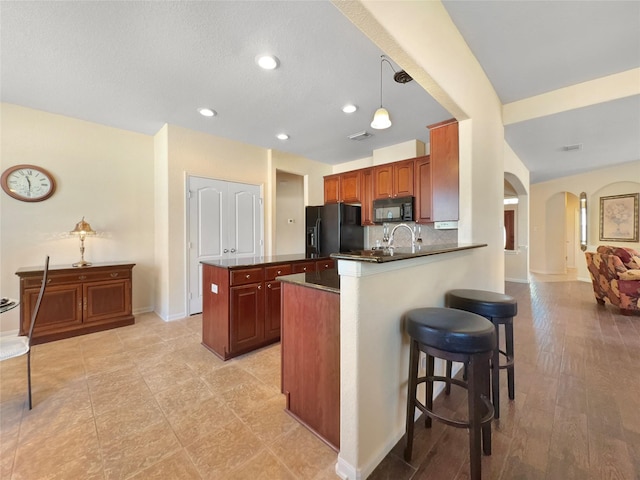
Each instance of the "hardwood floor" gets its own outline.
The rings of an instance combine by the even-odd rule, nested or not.
[[[515,296],[518,302],[518,314],[514,321],[516,381],[516,399],[509,402],[506,387],[506,370],[501,370],[501,418],[493,422],[493,451],[491,457],[483,457],[483,479],[510,480],[563,480],[640,479],[640,316],[625,317],[613,306],[600,307],[596,304],[590,283],[574,281],[556,282],[534,281],[531,285],[507,283],[506,293]],[[445,426],[437,421],[429,430],[419,418],[416,428],[413,460],[409,465],[402,460],[404,438],[390,453],[369,478],[373,480],[433,480],[469,478],[468,442],[466,430]],[[466,391],[454,388],[450,397],[440,396],[434,403],[442,409],[460,417],[466,416]]]

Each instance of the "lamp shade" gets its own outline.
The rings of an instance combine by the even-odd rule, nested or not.
[[[90,235],[94,235],[97,233],[91,228],[90,224],[85,221],[83,216],[82,220],[76,224],[74,230],[70,231],[70,234],[83,236]]]
[[[390,127],[392,123],[391,122],[388,111],[382,107],[377,109],[374,115],[373,121],[371,123],[371,127],[375,129],[385,129]]]

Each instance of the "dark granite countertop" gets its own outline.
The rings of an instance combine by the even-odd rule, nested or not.
[[[402,260],[458,251],[483,247],[487,246],[487,244],[457,244],[427,245],[413,248],[409,247],[401,247],[390,249],[384,249],[362,250],[353,252],[332,254],[330,256],[335,259],[351,260],[375,263],[384,263],[392,261]]]
[[[340,278],[336,268],[332,269],[324,270],[314,272],[300,273],[276,277],[275,279],[285,283],[289,283],[316,289],[323,290],[340,294]]]
[[[307,261],[315,261],[327,258],[328,257],[315,256],[311,256],[303,254],[291,254],[289,255],[259,256],[231,259],[207,260],[201,261],[202,264],[232,269],[251,266],[272,264],[289,263]]]

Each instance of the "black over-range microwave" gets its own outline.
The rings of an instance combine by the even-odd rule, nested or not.
[[[414,219],[414,197],[412,196],[406,197],[388,198],[373,201],[373,213],[374,223],[398,222],[413,221]]]

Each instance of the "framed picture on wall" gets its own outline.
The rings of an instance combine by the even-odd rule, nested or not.
[[[613,196],[600,197],[600,229],[599,240],[605,241],[638,242],[639,234],[639,193]]]

